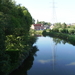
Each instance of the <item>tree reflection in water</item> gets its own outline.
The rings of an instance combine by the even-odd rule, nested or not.
[[[55,45],[63,43],[64,45],[66,42],[67,41],[57,38],[53,38],[53,40],[55,44]]]
[[[35,56],[37,56],[36,53],[38,50],[36,46],[34,46],[31,51],[29,55],[26,60],[25,59],[21,66],[18,67],[20,68],[18,68],[8,75],[28,75],[27,72],[32,66],[33,65],[34,57]]]

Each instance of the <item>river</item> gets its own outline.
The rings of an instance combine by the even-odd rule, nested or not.
[[[37,47],[39,51],[37,51],[35,55],[31,57],[31,56],[25,60],[28,60],[24,62],[21,68],[15,71],[15,74],[13,73],[10,75],[75,75],[75,46],[71,45],[73,44],[68,43],[65,41],[57,38],[53,38],[48,36],[45,37],[41,36],[43,37],[38,37],[38,39],[34,45],[32,45]]]

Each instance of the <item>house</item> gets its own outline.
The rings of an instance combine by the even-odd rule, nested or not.
[[[34,25],[32,24],[30,28],[33,29],[34,29]]]
[[[75,23],[70,24],[73,25],[75,25]]]
[[[31,27],[31,29],[38,30],[44,30],[44,26],[41,24],[32,24]]]
[[[44,25],[44,29],[49,29],[51,27],[48,25]]]
[[[54,25],[51,25],[50,27],[51,31],[54,27]]]

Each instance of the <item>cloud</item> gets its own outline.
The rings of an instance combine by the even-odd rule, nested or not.
[[[37,61],[43,64],[51,62],[53,60],[47,59],[49,60],[39,60]]]
[[[75,63],[75,62],[71,62],[70,64],[67,64],[68,66],[73,65],[74,67]]]

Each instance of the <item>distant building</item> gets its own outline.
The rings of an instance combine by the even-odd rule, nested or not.
[[[75,23],[70,24],[73,25],[75,25]]]
[[[54,27],[54,25],[51,25],[50,27],[51,31]]]
[[[32,24],[31,27],[31,29],[38,30],[44,30],[44,26],[41,24]]]
[[[33,29],[34,29],[34,25],[32,24],[30,28]]]
[[[44,25],[44,29],[49,29],[51,27],[48,25]]]

